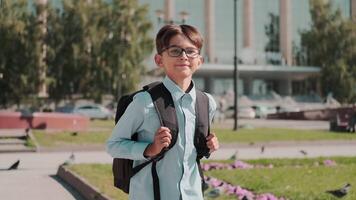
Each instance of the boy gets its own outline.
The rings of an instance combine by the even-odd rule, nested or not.
[[[195,108],[196,93],[194,84],[192,80],[192,76],[197,69],[201,66],[203,59],[200,54],[203,42],[202,38],[198,31],[194,27],[187,25],[165,25],[158,33],[156,39],[156,45],[157,53],[154,58],[156,64],[160,67],[164,69],[166,76],[163,81],[164,86],[169,90],[173,99],[177,117],[179,131],[176,143],[171,149],[167,151],[162,159],[158,161],[156,166],[159,179],[160,195],[162,200],[203,200],[201,179],[196,161],[197,155],[194,145],[195,121],[196,121]],[[110,155],[114,157],[132,159],[135,166],[160,153],[163,148],[168,147],[171,142],[171,137],[170,130],[166,127],[161,127],[158,117],[150,96],[147,91],[138,93],[116,125],[111,136],[107,142],[107,150]],[[129,199],[134,200],[154,200],[154,194],[152,182],[151,168],[149,164],[130,179],[130,188]],[[207,138],[207,145],[211,152],[217,150],[219,146],[218,140],[213,132]],[[211,120],[216,109],[216,104],[209,94],[209,119]],[[131,141],[131,135],[136,132],[138,133],[138,141]]]

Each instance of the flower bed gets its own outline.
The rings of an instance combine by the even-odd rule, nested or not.
[[[241,186],[237,185],[233,185],[229,183],[219,179],[212,177],[204,176],[205,181],[208,186],[213,189],[211,190],[217,194],[224,193],[236,196],[238,200],[288,200],[284,197],[276,197],[274,194],[268,193],[257,194],[250,190],[246,188],[242,188]],[[229,170],[247,169],[258,168],[271,168],[275,167],[271,164],[265,165],[254,165],[238,160],[233,163],[219,163],[215,162],[209,163],[205,163],[201,164],[203,171],[218,170],[226,169]],[[335,161],[327,159],[321,163],[325,166],[332,167],[337,165]],[[315,162],[314,165],[319,166],[319,162]]]

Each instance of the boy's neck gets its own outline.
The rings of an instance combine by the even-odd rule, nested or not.
[[[192,80],[190,76],[189,78],[186,78],[182,80],[175,80],[171,79],[185,92],[189,92],[191,88],[191,84]]]

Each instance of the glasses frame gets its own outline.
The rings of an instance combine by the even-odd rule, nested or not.
[[[187,57],[190,58],[198,58],[200,55],[200,49],[194,48],[188,47],[190,48],[184,48],[174,45],[173,45],[162,49],[159,54],[161,54],[165,51],[171,49],[169,48],[174,48],[172,47],[176,48],[181,49],[181,53],[179,55],[175,56],[171,55],[170,52],[171,51],[167,51],[167,54],[171,57],[181,57],[183,55],[183,51]],[[187,54],[187,49],[194,49],[198,51],[198,52],[195,56],[191,56]]]

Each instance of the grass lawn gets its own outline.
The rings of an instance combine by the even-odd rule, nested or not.
[[[33,131],[33,134],[37,141],[41,147],[53,147],[70,146],[91,145],[103,145],[104,147],[105,142],[109,136],[109,133],[105,131],[91,132],[79,132],[75,135],[71,132],[66,131],[62,132],[54,133],[47,133],[44,131],[35,130],[37,131]]]
[[[258,128],[256,129],[241,129],[237,132],[227,129],[212,129],[218,136],[220,143],[237,143],[235,142],[244,143],[260,142],[283,141],[305,141],[328,140],[356,140],[356,134],[322,131],[315,131],[288,129]],[[108,137],[110,137],[113,125],[113,121],[96,120],[91,122],[91,127],[97,128],[98,131],[78,132],[75,136],[69,131],[54,133],[49,133],[39,130],[33,131],[34,135],[40,146],[45,147],[55,147],[75,145],[104,145]],[[109,127],[111,123],[111,128]]]
[[[253,164],[273,164],[274,168],[260,168],[246,169],[224,170],[214,170],[205,172],[205,175],[211,176],[252,190],[257,193],[272,193],[279,197],[285,197],[292,200],[330,200],[337,199],[328,194],[324,191],[338,188],[347,183],[351,183],[352,187],[356,185],[356,157],[349,158],[337,157],[331,158],[299,159],[272,159],[250,160],[244,161]],[[112,186],[113,182],[111,172],[111,165],[106,164],[78,164],[69,167],[92,184],[96,186],[102,192],[115,199],[127,199],[127,195],[116,189]],[[352,200],[356,199],[356,190],[352,188],[347,196],[342,199],[346,200]],[[327,166],[323,165],[323,160],[330,159],[336,162],[337,166]],[[215,199],[233,200],[237,198],[225,195]]]
[[[283,129],[271,128],[258,128],[254,129],[240,129],[237,133],[231,130],[225,129],[214,129],[214,130],[218,137],[221,143],[229,143],[240,142],[244,143],[257,142],[286,141],[306,141],[329,140],[356,140],[356,134],[326,131],[310,130]]]

